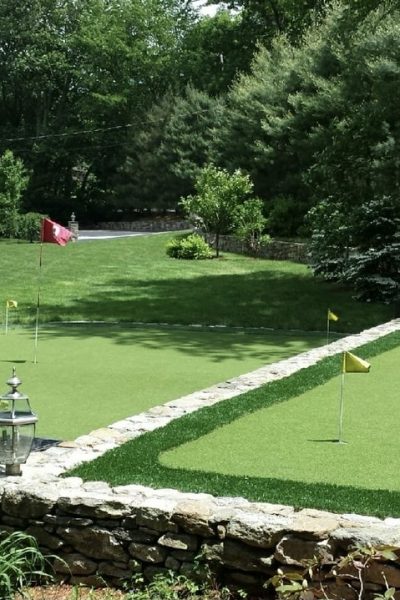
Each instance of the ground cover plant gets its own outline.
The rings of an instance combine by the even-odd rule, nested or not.
[[[325,359],[310,368],[301,370],[291,376],[179,419],[156,431],[144,435],[104,455],[95,461],[80,466],[72,472],[88,480],[105,480],[114,485],[137,483],[159,487],[172,486],[182,490],[201,491],[219,495],[239,495],[255,500],[289,504],[299,507],[311,507],[342,512],[355,512],[367,514],[400,516],[400,491],[393,476],[385,489],[373,489],[372,478],[352,482],[350,474],[354,468],[359,474],[363,470],[379,470],[385,461],[391,463],[397,453],[397,436],[378,429],[377,406],[386,411],[395,421],[396,407],[396,389],[394,379],[385,392],[362,392],[362,400],[371,395],[376,405],[359,405],[359,420],[355,429],[346,424],[350,436],[357,429],[359,436],[355,443],[365,439],[366,445],[353,455],[351,460],[346,459],[347,445],[335,445],[336,459],[341,468],[334,482],[332,478],[321,482],[319,476],[306,478],[305,472],[312,472],[326,446],[332,444],[333,430],[316,432],[312,455],[304,458],[306,464],[300,478],[294,479],[292,474],[281,472],[279,477],[214,472],[205,470],[166,466],[160,458],[166,452],[204,436],[223,426],[267,407],[279,408],[279,403],[289,406],[289,402],[335,379],[340,371],[340,356],[334,356]],[[357,349],[357,355],[366,358],[376,357],[376,369],[382,368],[375,378],[367,380],[370,386],[381,386],[387,377],[386,367],[393,374],[393,361],[398,361],[400,334],[397,332]],[[285,465],[301,450],[300,444],[293,445],[293,438],[287,446],[288,451],[281,459]],[[388,444],[379,455],[380,446],[387,438]],[[253,461],[262,462],[263,457],[253,455]],[[380,462],[370,465],[373,455]],[[310,434],[307,428],[297,436]],[[283,425],[281,435],[286,436],[287,432]],[[309,420],[303,413],[303,425]],[[342,470],[346,484],[342,486]],[[321,404],[321,416],[326,407]],[[364,461],[368,455],[368,466]],[[374,377],[369,373],[365,378]]]
[[[23,382],[21,388],[30,398],[33,410],[39,414],[37,436],[59,440],[73,440],[78,436],[192,392],[209,386],[324,343],[324,336],[312,333],[232,330],[224,329],[151,327],[104,324],[77,324],[61,325],[41,328],[37,350],[37,364],[33,363],[34,351],[34,328],[10,328],[7,335],[0,333],[0,393],[6,393],[5,381],[10,377],[12,366],[16,366],[18,375]]]
[[[53,244],[46,244],[43,249],[40,323],[55,321],[88,320],[158,323],[206,324],[322,331],[326,325],[326,311],[329,306],[341,317],[336,331],[355,332],[388,320],[394,315],[391,306],[375,303],[361,304],[354,301],[350,290],[338,284],[322,282],[314,278],[307,266],[283,261],[256,260],[249,257],[226,253],[220,260],[190,261],[181,262],[170,258],[165,253],[166,243],[175,236],[168,234],[111,240],[72,243],[63,248]],[[34,323],[36,309],[38,284],[39,245],[35,244],[1,241],[0,246],[0,262],[3,302],[10,298],[18,301],[18,308],[9,316],[17,323]],[[18,278],[14,275],[18,264]]]
[[[50,564],[49,560],[42,554],[34,537],[24,533],[16,531],[1,539],[0,545],[0,597],[4,600],[13,600],[14,596],[18,590],[22,590],[26,586],[35,581],[45,581],[49,580],[48,571]]]

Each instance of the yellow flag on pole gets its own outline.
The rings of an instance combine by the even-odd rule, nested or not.
[[[338,321],[339,319],[339,317],[329,309],[328,310],[328,320],[333,321]]]
[[[371,365],[366,361],[349,352],[344,352],[343,357],[343,373],[369,373]]]
[[[18,302],[14,300],[7,300],[6,303],[7,308],[17,308],[18,304]]]

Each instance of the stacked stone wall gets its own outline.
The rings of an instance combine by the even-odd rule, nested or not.
[[[309,262],[308,255],[308,247],[306,243],[282,241],[272,240],[273,241],[261,245],[260,250],[257,256],[271,260],[286,260],[306,264]],[[244,244],[234,236],[225,235],[220,237],[219,245],[221,251],[234,252],[234,253],[247,254],[246,249]],[[210,244],[214,244],[215,236],[207,235],[204,237]]]
[[[58,576],[71,582],[93,586],[108,584],[119,585],[139,572],[149,581],[156,574],[170,571],[195,577],[207,567],[221,584],[231,584],[260,594],[267,580],[280,569],[303,572],[304,562],[320,554],[331,563],[346,555],[355,543],[394,546],[400,556],[400,519],[381,519],[352,515],[340,515],[308,509],[297,511],[292,507],[249,502],[243,499],[217,498],[204,494],[187,494],[166,490],[159,491],[133,486],[111,489],[107,484],[99,482],[85,484],[78,478],[70,478],[63,481],[27,486],[22,489],[10,482],[3,485],[1,496],[1,529],[8,532],[18,529],[34,535],[43,551],[58,556],[53,565]],[[371,565],[366,574],[366,589],[375,592],[385,589],[385,585],[400,588],[400,559],[393,561],[381,561]],[[358,598],[356,580],[349,567],[333,575],[330,564],[324,571],[323,581],[338,598]]]
[[[186,220],[155,219],[114,222],[104,222],[98,223],[97,227],[101,229],[117,231],[154,232],[179,231],[190,230],[193,226]],[[287,260],[300,263],[308,264],[308,248],[306,243],[279,241],[274,240],[269,243],[262,245],[257,256],[272,260]],[[222,251],[246,254],[246,249],[243,243],[234,236],[220,236],[220,248]],[[216,236],[208,235],[204,235],[205,239],[213,246]]]
[[[68,468],[92,459],[128,440],[160,427],[180,416],[286,376],[327,356],[351,349],[400,329],[399,319],[265,367],[118,422],[68,443],[40,452],[32,453],[21,477],[1,477],[0,482],[0,531],[24,531],[36,537],[43,551],[57,556],[54,567],[59,576],[72,582],[90,585],[117,584],[139,572],[147,579],[170,570],[185,575],[195,575],[198,567],[208,566],[219,581],[260,593],[265,583],[278,569],[303,572],[303,561],[323,553],[327,562],[335,562],[355,544],[394,547],[397,558],[372,562],[366,571],[365,588],[370,595],[384,591],[386,585],[400,589],[400,518],[381,519],[351,514],[337,514],[309,509],[298,510],[289,506],[250,502],[242,498],[216,497],[206,494],[182,493],[173,489],[156,490],[138,485],[111,487],[105,482],[85,482],[77,477],[61,477]],[[348,567],[333,573],[328,566],[317,578],[329,587],[328,597],[352,600],[359,597],[357,572]]]

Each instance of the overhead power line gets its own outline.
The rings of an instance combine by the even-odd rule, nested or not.
[[[132,123],[121,125],[104,128],[100,128],[88,130],[84,130],[69,132],[48,134],[36,136],[29,136],[14,138],[1,138],[0,142],[11,142],[32,140],[36,140],[52,138],[57,137],[63,137],[76,136],[84,134],[93,133],[99,133],[126,128],[134,127],[136,125]]]

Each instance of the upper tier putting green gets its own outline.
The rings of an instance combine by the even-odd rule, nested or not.
[[[78,436],[179,397],[308,349],[323,344],[321,335],[264,332],[252,333],[216,329],[135,327],[111,325],[88,325],[80,324],[42,328],[39,337],[37,364],[33,364],[34,352],[34,329],[11,329],[7,335],[0,335],[0,393],[8,391],[5,381],[10,377],[12,366],[16,366],[18,376],[23,382],[20,390],[30,397],[32,408],[39,415],[38,436],[60,439],[74,439]]]

